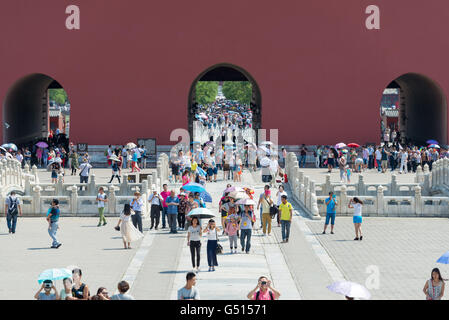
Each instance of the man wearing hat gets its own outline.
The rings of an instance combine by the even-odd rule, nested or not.
[[[130,205],[135,212],[135,214],[131,216],[134,227],[138,228],[141,233],[143,232],[142,223],[142,218],[141,214],[143,205],[144,204],[142,198],[141,200],[141,196],[140,192],[136,192],[135,191],[133,200],[130,201]]]

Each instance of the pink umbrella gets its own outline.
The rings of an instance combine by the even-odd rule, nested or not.
[[[341,142],[341,143],[336,144],[335,147],[336,149],[340,149],[341,148],[346,147],[346,144],[345,144]]]
[[[231,187],[230,187],[224,190],[225,193],[232,192],[242,192],[246,191],[242,188],[233,186]]]

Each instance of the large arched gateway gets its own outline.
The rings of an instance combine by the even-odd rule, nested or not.
[[[39,73],[35,73],[22,78],[12,85],[6,96],[3,105],[3,142],[13,142],[17,144],[27,144],[38,139],[47,138],[50,130],[56,131],[57,128],[62,133],[68,133],[69,126],[68,119],[69,107],[56,106],[57,102],[50,100],[50,91],[54,89],[59,90],[63,88],[56,80],[49,76]],[[55,108],[49,108],[54,105]]]
[[[381,114],[383,118],[382,128],[389,127],[399,131],[401,143],[410,143],[420,145],[425,144],[427,140],[437,140],[440,144],[447,145],[447,104],[446,97],[441,87],[433,80],[423,75],[415,73],[408,73],[400,76],[391,82],[387,87],[383,95],[381,105]],[[387,96],[395,97],[393,100]]]
[[[251,85],[252,91],[250,104],[253,115],[253,120],[252,127],[256,130],[261,128],[261,118],[262,102],[260,89],[253,77],[247,71],[240,67],[227,63],[221,63],[209,67],[198,75],[193,82],[190,88],[188,99],[188,125],[190,137],[193,137],[193,125],[194,117],[198,103],[196,90],[196,86],[199,81],[215,81],[219,82],[234,81],[248,81]]]

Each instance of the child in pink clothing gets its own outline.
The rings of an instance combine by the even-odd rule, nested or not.
[[[237,236],[237,232],[239,229],[239,225],[236,221],[234,217],[232,217],[230,223],[227,223],[226,226],[226,231],[229,237],[229,238],[231,253],[237,253],[237,241],[238,237]],[[234,247],[234,252],[233,250]]]

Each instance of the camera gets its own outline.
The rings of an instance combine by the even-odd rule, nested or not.
[[[262,280],[261,285],[266,285],[267,283],[267,281],[263,281]]]
[[[51,289],[53,284],[52,285],[52,281],[46,280],[48,281],[44,281],[44,288],[47,289]]]

